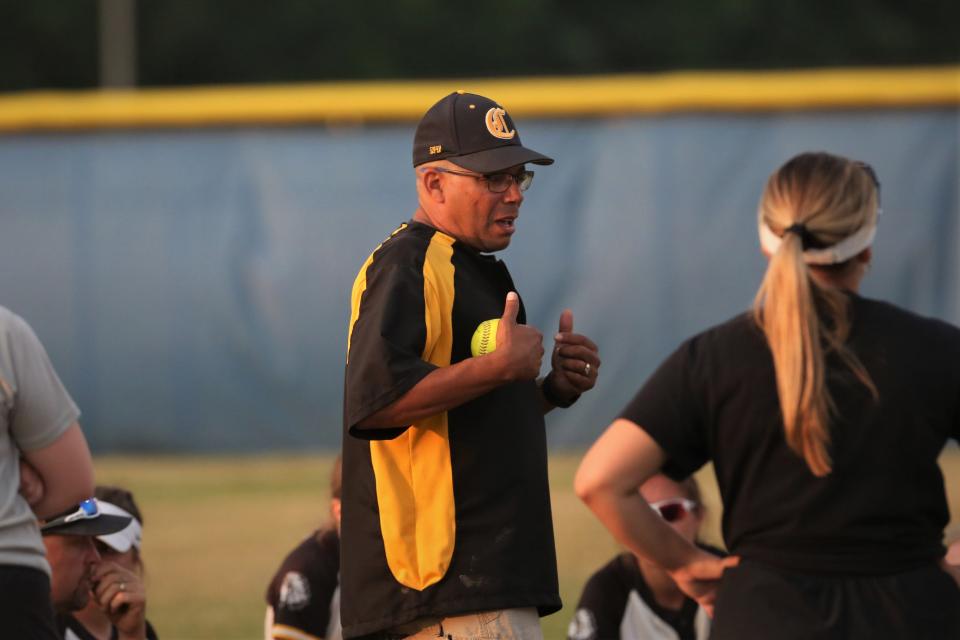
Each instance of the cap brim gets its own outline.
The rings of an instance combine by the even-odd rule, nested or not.
[[[114,550],[120,553],[125,553],[134,545],[131,537],[125,534],[125,529],[111,534],[98,535],[98,540],[102,542]]]
[[[130,518],[129,523],[123,529],[113,533],[97,536],[97,539],[119,553],[125,553],[132,547],[139,548],[142,529],[140,522],[130,513],[122,508],[108,501],[100,500],[99,505],[102,515],[110,515]]]
[[[540,165],[549,165],[554,163],[553,159],[530,149],[517,145],[511,145],[494,148],[465,155],[447,158],[450,162],[469,170],[486,174],[500,172],[521,165],[529,163]]]
[[[63,535],[96,536],[111,534],[123,530],[131,521],[130,517],[102,514],[95,518],[85,519],[49,527],[41,527],[42,535]]]

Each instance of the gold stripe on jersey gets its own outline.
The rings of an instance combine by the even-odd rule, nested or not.
[[[276,624],[271,627],[271,640],[321,640],[321,638],[305,632],[296,628],[280,624]]]
[[[367,272],[374,259],[375,255],[385,242],[407,227],[407,223],[402,223],[398,228],[393,231],[387,239],[383,242],[372,252],[363,265],[355,281],[352,289],[351,304],[351,315],[348,333],[347,356],[347,362],[349,362],[350,345],[353,329],[359,316],[361,298],[366,288],[366,283]]]
[[[415,423],[396,439],[370,442],[370,451],[375,477],[381,529],[388,567],[397,581],[411,589],[422,590],[441,580],[449,568],[455,544],[455,509],[447,411]],[[423,268],[426,339],[422,359],[440,367],[450,366],[453,334],[452,320],[454,296],[453,238],[437,232],[433,236],[427,249]]]

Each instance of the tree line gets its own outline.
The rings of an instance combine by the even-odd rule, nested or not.
[[[296,82],[359,79],[397,79],[650,72],[684,69],[760,69],[943,64],[960,63],[960,4],[954,0],[690,0],[683,2],[628,0],[490,0],[467,3],[438,0],[373,0],[335,3],[318,0],[161,0],[142,0],[135,3],[136,75],[140,86],[172,86],[235,83]],[[0,91],[96,87],[99,83],[98,0],[1,0],[0,5]]]

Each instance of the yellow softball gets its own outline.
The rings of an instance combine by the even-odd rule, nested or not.
[[[500,318],[495,318],[480,323],[474,333],[471,340],[471,352],[473,356],[479,356],[491,353],[496,349],[496,339]]]

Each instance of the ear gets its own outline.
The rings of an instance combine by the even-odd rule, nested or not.
[[[445,199],[444,194],[444,177],[442,173],[434,170],[428,166],[424,168],[418,168],[418,183],[419,189],[424,196],[430,200],[437,203],[443,203]]]
[[[341,500],[337,498],[332,498],[330,506],[331,514],[337,529],[339,532],[341,520]]]
[[[872,247],[868,247],[862,251],[853,258],[862,263],[870,264],[872,257]]]

